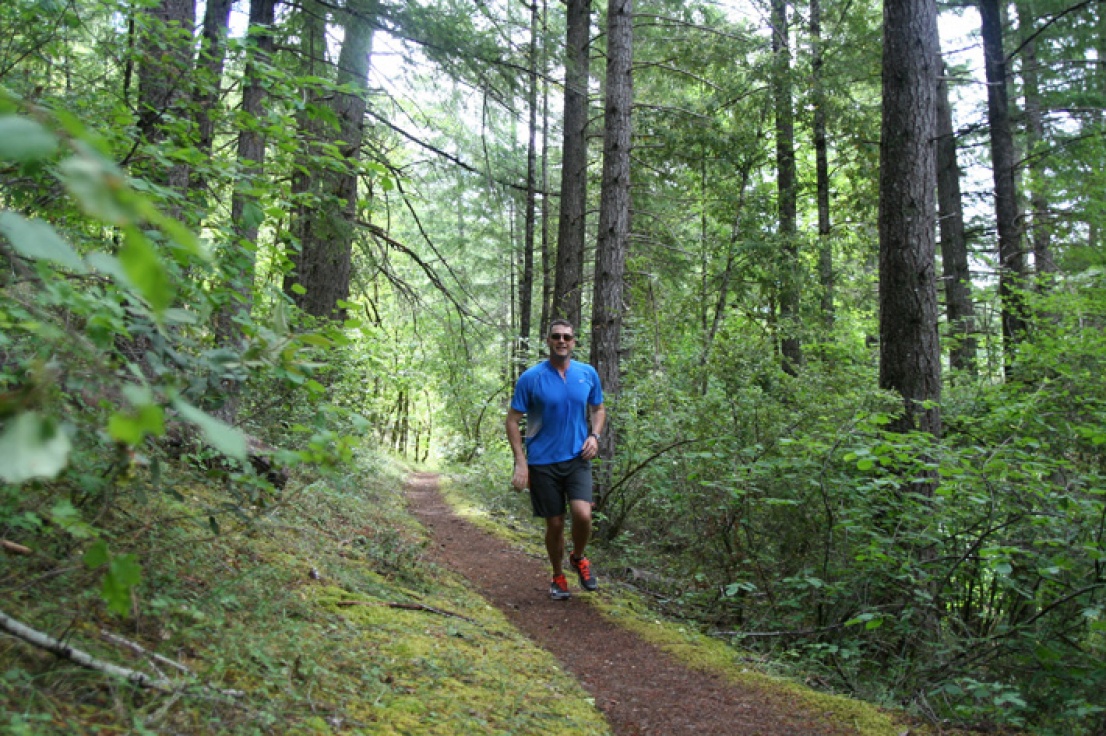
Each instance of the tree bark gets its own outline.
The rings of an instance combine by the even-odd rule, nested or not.
[[[620,386],[619,355],[623,307],[624,275],[630,228],[630,166],[632,87],[632,0],[608,0],[608,38],[605,100],[603,165],[593,304],[590,361],[598,373],[606,394],[617,395]]]
[[[966,234],[964,223],[956,140],[953,128],[951,107],[948,98],[948,83],[944,73],[938,82],[937,107],[937,174],[940,239],[946,302],[946,313],[951,345],[949,353],[950,368],[975,376],[977,367],[977,343]]]
[[[567,35],[563,123],[564,133],[556,266],[552,314],[554,318],[567,319],[579,329],[582,308],[583,270],[586,227],[588,96],[590,39],[590,0],[567,0]]]
[[[1021,50],[1021,73],[1023,85],[1026,139],[1029,177],[1029,195],[1030,213],[1026,223],[1032,249],[1038,289],[1047,288],[1051,275],[1057,271],[1051,244],[1050,209],[1045,187],[1048,175],[1043,162],[1045,130],[1042,109],[1039,67],[1034,37],[1033,9],[1029,0],[1021,0],[1017,5],[1019,32],[1024,41]]]
[[[787,0],[772,0],[772,47],[774,59],[772,81],[775,115],[778,209],[778,229],[781,246],[780,268],[778,272],[779,294],[779,328],[781,343],[782,367],[787,373],[795,375],[803,360],[800,340],[797,333],[799,313],[800,289],[797,231],[797,179],[794,144],[794,114],[793,110]]]
[[[590,361],[598,373],[605,395],[611,399],[618,396],[620,389],[620,366],[621,332],[624,308],[624,277],[631,223],[631,115],[633,99],[632,69],[633,43],[632,0],[608,0],[608,14],[603,167],[593,303]],[[617,429],[614,421],[608,421],[607,429],[602,433],[599,457],[604,460],[601,476],[596,485],[597,498],[601,498],[609,481],[611,460],[615,454]]]
[[[339,303],[349,298],[352,267],[352,251],[357,219],[359,170],[366,104],[367,80],[371,55],[373,30],[370,20],[377,12],[377,0],[359,0],[350,3],[341,21],[346,33],[338,60],[337,83],[355,90],[335,93],[331,105],[338,123],[327,135],[327,141],[338,146],[342,167],[340,171],[317,173],[317,183],[310,188],[319,191],[317,204],[302,209],[301,251],[296,263],[296,275],[305,292],[293,295],[297,305],[307,313],[322,318],[341,320],[345,318],[345,310]]]
[[[813,108],[813,130],[816,170],[816,193],[818,220],[819,278],[821,289],[820,309],[824,329],[831,331],[835,323],[833,250],[831,239],[830,198],[825,89],[822,75],[824,63],[820,0],[810,0],[811,54]]]
[[[941,382],[935,268],[936,103],[939,51],[935,0],[888,0],[884,6],[884,48],[882,66],[883,96],[881,138],[879,229],[880,247],[880,387],[898,392],[904,399],[904,415],[895,428],[902,430],[918,429],[939,436]]]
[[[1017,344],[1023,339],[1027,325],[1024,312],[1025,306],[1020,291],[1025,287],[1026,259],[1019,213],[1015,166],[1016,156],[1008,101],[1006,64],[1003,48],[1001,16],[998,0],[979,0],[988,94],[988,115],[993,173],[999,264],[999,291],[1004,351],[1004,366],[1008,376],[1012,366]]]
[[[198,67],[203,72],[193,94],[198,127],[198,149],[209,157],[213,150],[215,119],[212,113],[220,97],[221,83],[225,61],[230,12],[233,0],[207,0],[202,36],[201,50]],[[193,180],[193,189],[203,190],[203,180]],[[253,4],[251,0],[251,17],[253,14]]]
[[[541,235],[540,244],[542,279],[542,297],[538,335],[543,336],[547,333],[550,321],[554,288],[553,278],[554,272],[549,246],[550,201],[549,184],[549,72],[548,37],[548,0],[542,0],[541,30],[542,48],[541,58],[542,80],[542,121],[541,168]]]
[[[519,374],[529,360],[532,326],[536,216],[537,123],[538,103],[538,47],[539,11],[537,3],[533,2],[530,7],[530,39],[528,81],[528,105],[529,109],[526,184],[524,222],[523,266],[519,288],[519,330],[516,370]]]
[[[192,37],[196,12],[195,0],[163,0],[156,5],[140,11],[145,17],[138,38],[139,71],[138,128],[145,143],[151,147],[160,146],[170,140],[168,122],[177,117],[188,117],[185,110],[191,76],[194,68]],[[176,163],[166,168],[161,165],[139,166],[140,173],[155,183],[168,187],[178,193],[182,199],[169,204],[166,212],[178,219],[184,214],[181,202],[188,189],[190,167],[183,163]]]
[[[234,241],[226,248],[224,270],[230,277],[229,283],[233,296],[221,305],[215,316],[215,337],[217,344],[237,352],[244,349],[242,330],[239,317],[250,313],[252,307],[258,231],[262,218],[262,211],[257,198],[252,192],[254,185],[264,174],[266,138],[262,123],[266,115],[267,97],[264,68],[271,57],[274,45],[273,30],[276,0],[250,0],[249,31],[255,44],[249,53],[243,79],[242,111],[251,120],[239,132],[237,155],[241,175],[231,200],[231,225],[234,230]],[[218,417],[229,424],[236,423],[239,404],[240,382],[226,376],[222,383],[225,396],[223,405],[215,412]]]

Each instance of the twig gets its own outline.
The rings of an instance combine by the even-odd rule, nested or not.
[[[142,672],[126,668],[94,658],[87,653],[46,634],[30,628],[0,611],[0,628],[19,639],[50,652],[62,658],[72,661],[80,666],[124,679],[142,687],[165,691],[173,691],[173,683],[163,678],[154,678]]]
[[[757,632],[729,631],[712,632],[712,636],[723,637],[763,638],[776,637],[800,637],[824,633],[842,628],[844,624],[837,624],[825,627],[812,629],[793,631]]]
[[[0,546],[6,551],[13,554],[28,555],[32,554],[32,550],[29,548],[14,542],[4,539],[0,539]]]
[[[102,628],[100,633],[103,638],[108,641],[122,646],[141,656],[148,658],[169,666],[191,677],[195,677],[195,674],[185,666],[164,656],[148,650],[137,643],[118,635],[108,631]]]
[[[440,615],[452,616],[453,619],[458,619],[472,623],[477,622],[464,615],[450,611],[442,611],[424,603],[398,603],[394,601],[338,601],[337,605],[378,605],[381,607],[392,609],[404,609],[408,611],[426,611],[429,613],[436,613]]]

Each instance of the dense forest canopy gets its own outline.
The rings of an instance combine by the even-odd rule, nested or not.
[[[542,357],[541,337],[554,316],[579,320],[577,357],[606,370],[611,436],[604,437],[598,510],[606,553],[663,570],[671,609],[723,636],[799,661],[830,687],[961,723],[1006,723],[1054,733],[1099,733],[1106,725],[1106,508],[1103,485],[1106,406],[1102,230],[1106,229],[1106,6],[1062,0],[937,6],[930,2],[611,0],[610,4],[447,0],[9,0],[0,6],[0,539],[48,537],[107,559],[105,597],[122,614],[139,577],[124,542],[103,531],[134,478],[184,472],[227,480],[227,503],[246,517],[291,484],[334,472],[365,442],[411,459],[485,467],[490,484],[510,478],[501,418],[517,372]]]

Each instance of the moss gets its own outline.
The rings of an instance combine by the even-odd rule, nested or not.
[[[248,734],[271,732],[302,734],[355,733],[390,734],[609,734],[609,728],[580,685],[454,575],[423,559],[426,534],[406,513],[398,488],[375,474],[313,483],[309,491],[287,493],[284,505],[255,515],[247,523],[217,512],[228,501],[219,487],[177,484],[183,501],[166,494],[126,509],[112,538],[137,540],[133,546],[112,548],[140,556],[144,581],[138,592],[137,617],[115,618],[96,601],[97,579],[70,559],[45,561],[42,569],[15,570],[5,579],[6,590],[19,593],[21,617],[45,631],[70,631],[70,642],[105,660],[147,670],[146,663],[98,638],[102,626],[189,667],[197,685],[176,696],[132,689],[51,658],[17,641],[0,641],[0,717],[0,731],[70,734],[156,732]],[[470,621],[426,611],[391,607],[389,603],[418,603],[465,616]],[[222,698],[201,687],[244,690],[240,698]],[[215,513],[221,530],[214,535],[207,518]],[[339,606],[354,599],[371,605]],[[63,574],[42,575],[42,570],[56,568]]]

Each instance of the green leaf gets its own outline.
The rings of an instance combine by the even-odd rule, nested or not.
[[[50,157],[57,150],[58,140],[54,135],[40,124],[28,118],[12,115],[0,116],[0,159],[15,162],[23,162],[40,160]]]
[[[162,407],[151,403],[137,406],[134,411],[114,413],[110,418],[108,424],[108,432],[115,439],[132,446],[140,444],[147,435],[160,436],[164,434],[164,416]]]
[[[88,255],[87,261],[90,267],[97,271],[113,278],[117,283],[126,288],[132,288],[125,271],[122,265],[117,258],[109,254],[101,252],[95,252]]]
[[[57,502],[50,510],[50,519],[57,526],[63,529],[73,537],[77,539],[87,539],[95,536],[95,530],[88,523],[83,520],[79,511],[68,498]]]
[[[242,224],[244,228],[258,228],[264,222],[265,216],[265,212],[256,202],[248,201],[244,204],[242,216],[243,222]]]
[[[125,615],[131,610],[132,596],[132,589],[141,582],[141,569],[137,562],[137,558],[132,554],[111,556],[103,582],[102,595],[110,610],[119,615]]]
[[[110,557],[107,545],[104,540],[96,540],[89,548],[86,552],[83,558],[84,564],[88,569],[93,570],[107,563]]]
[[[184,419],[197,426],[209,444],[226,456],[243,461],[247,458],[248,446],[245,436],[242,432],[180,399],[173,400],[174,407]]]
[[[119,260],[130,281],[155,311],[160,313],[172,303],[173,291],[167,271],[149,239],[137,227],[129,227],[124,229],[126,236],[124,245],[119,254]]]
[[[53,479],[66,467],[71,447],[69,438],[54,419],[33,412],[25,412],[10,420],[0,433],[0,479],[15,484],[38,478]]]
[[[58,167],[59,177],[87,214],[118,226],[126,226],[135,223],[135,215],[133,208],[120,201],[119,193],[125,186],[125,178],[111,162],[89,152],[64,160]]]
[[[5,211],[0,213],[0,230],[20,255],[30,259],[51,261],[79,273],[83,273],[87,270],[83,261],[68,243],[64,241],[51,225],[39,220],[28,220],[13,212]]]
[[[298,283],[294,283],[291,287],[292,292],[298,295],[303,295],[307,293],[307,289],[302,285]]]

